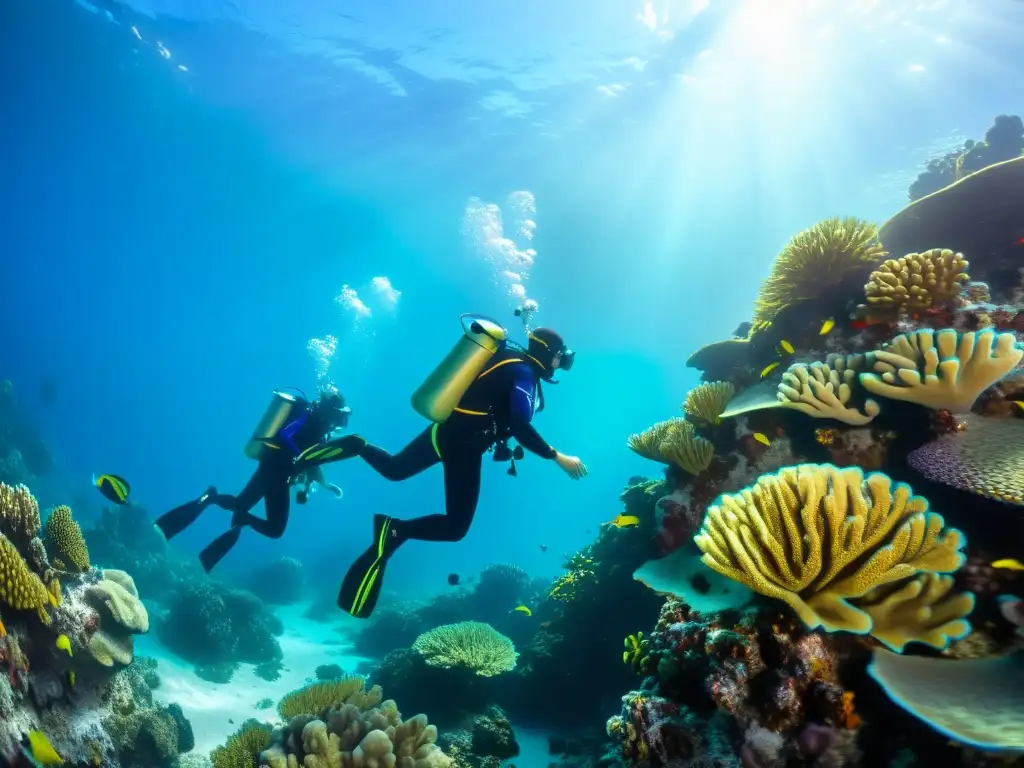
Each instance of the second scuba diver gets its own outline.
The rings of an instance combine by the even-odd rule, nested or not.
[[[276,390],[271,403],[246,447],[246,455],[259,461],[258,467],[239,495],[220,494],[213,486],[199,497],[176,508],[158,518],[154,523],[169,541],[192,524],[212,504],[233,512],[229,530],[217,538],[200,553],[200,560],[207,573],[236,545],[244,526],[272,539],[283,536],[289,517],[291,488],[294,483],[303,486],[296,501],[303,504],[312,482],[322,483],[333,491],[334,487],[325,483],[317,467],[298,468],[294,460],[300,455],[337,458],[338,449],[326,448],[325,443],[334,431],[347,426],[351,409],[346,406],[344,398],[337,392],[322,392],[315,401]],[[262,498],[267,518],[256,517],[250,511]]]
[[[521,448],[511,453],[506,443],[511,437],[532,453],[553,461],[572,478],[579,479],[588,473],[579,458],[561,453],[547,443],[531,423],[534,414],[545,407],[541,381],[551,383],[556,369],[570,370],[576,357],[556,331],[542,327],[530,333],[526,350],[506,340],[506,331],[497,323],[480,317],[464,316],[465,336],[412,398],[415,410],[435,422],[394,455],[352,434],[326,444],[338,452],[328,457],[321,448],[297,459],[296,466],[309,466],[359,456],[384,478],[400,482],[440,463],[444,474],[445,512],[402,521],[379,513],[374,516],[374,542],[351,566],[340,588],[338,605],[356,618],[368,618],[377,602],[387,561],[401,544],[409,540],[456,542],[468,533],[478,504],[483,455],[493,449],[496,459],[522,458]]]

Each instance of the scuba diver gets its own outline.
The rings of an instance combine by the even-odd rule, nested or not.
[[[220,494],[213,486],[200,496],[159,517],[155,522],[168,541],[194,523],[211,504],[233,512],[229,530],[217,538],[200,553],[200,560],[207,573],[236,545],[243,528],[248,527],[264,536],[277,539],[283,535],[289,518],[291,486],[295,484],[305,487],[298,494],[297,503],[304,504],[312,481],[326,484],[316,467],[298,469],[295,465],[296,457],[323,445],[335,431],[347,426],[351,411],[340,394],[333,391],[322,392],[315,401],[280,391],[275,391],[270,404],[244,450],[248,457],[258,460],[259,465],[239,495]],[[262,499],[266,510],[266,518],[254,515],[249,511]]]
[[[339,592],[338,606],[355,617],[368,618],[377,602],[387,561],[401,544],[409,540],[452,542],[462,540],[471,526],[479,499],[483,454],[493,450],[496,460],[513,461],[523,457],[522,447],[543,458],[552,460],[573,479],[583,478],[588,472],[579,458],[562,454],[547,443],[531,423],[533,416],[545,406],[541,381],[554,384],[552,377],[557,370],[570,371],[576,357],[556,331],[541,327],[529,334],[526,349],[507,341],[505,328],[481,316],[463,316],[464,337],[411,398],[415,409],[434,423],[396,454],[391,454],[356,435],[347,435],[296,459],[297,467],[359,456],[386,480],[403,481],[440,463],[444,474],[445,512],[401,521],[382,514],[374,515],[374,541],[349,569]],[[508,447],[510,437],[519,443],[514,452]],[[336,450],[332,457],[323,458],[323,450]]]

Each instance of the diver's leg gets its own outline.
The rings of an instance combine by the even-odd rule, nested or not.
[[[181,505],[159,517],[154,521],[154,525],[160,530],[168,541],[194,523],[205,509],[212,504],[216,504],[219,497],[215,488],[211,486],[207,491],[198,498]]]
[[[248,512],[236,513],[232,526],[247,525],[261,535],[271,538],[280,538],[285,531],[289,517],[290,505],[290,488],[287,474],[279,474],[266,478],[264,485],[264,504],[266,512],[266,520]]]
[[[359,454],[376,472],[386,479],[393,481],[402,481],[422,472],[439,462],[441,458],[441,451],[438,445],[438,435],[441,425],[434,425],[417,436],[397,454],[393,455],[378,447],[368,444],[363,447]]]
[[[443,461],[445,492],[445,513],[425,516],[408,520],[394,520],[395,537],[401,542],[411,539],[426,541],[459,541],[467,534],[474,517],[479,498],[482,469],[482,456],[475,452],[460,452]]]
[[[222,558],[223,559],[238,541],[243,527],[249,523],[248,518],[258,519],[249,514],[249,510],[264,497],[267,479],[270,472],[268,464],[261,462],[259,466],[243,489],[237,496],[216,493],[212,502],[232,512],[232,523],[228,531],[218,537],[200,552],[199,559],[204,569],[208,574]],[[287,496],[287,482],[285,486]]]

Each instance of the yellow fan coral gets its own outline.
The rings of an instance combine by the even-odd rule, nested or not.
[[[852,425],[865,425],[874,419],[880,411],[878,404],[870,399],[865,401],[862,412],[850,404],[853,393],[853,386],[857,384],[856,372],[863,364],[863,356],[829,355],[825,363],[793,364],[783,376],[777,388],[777,398],[783,407],[795,409],[815,418],[830,418]]]
[[[702,528],[695,538],[706,565],[762,594],[788,603],[810,629],[821,626],[828,631],[844,630],[864,634],[873,630],[872,615],[858,602],[874,589],[916,576],[921,572],[948,573],[963,565],[965,539],[957,529],[946,528],[943,517],[929,511],[926,499],[913,495],[909,486],[894,482],[884,473],[865,474],[858,468],[839,469],[831,465],[804,465],[784,468],[776,474],[761,476],[753,486],[733,495],[725,494],[708,510]]]
[[[680,416],[657,423],[640,433],[631,435],[627,438],[627,444],[629,448],[642,457],[655,461],[667,462],[661,454],[660,447],[668,435],[682,424],[686,424],[686,420]]]
[[[689,391],[682,407],[685,413],[691,417],[709,424],[719,424],[722,414],[735,392],[734,386],[728,382],[717,381],[703,383]]]
[[[877,230],[874,224],[854,218],[829,218],[796,235],[776,258],[770,276],[762,285],[755,307],[754,324],[769,322],[782,310],[799,302],[817,299],[844,290],[851,284],[862,283],[869,269],[885,256],[885,252],[877,240]]]
[[[906,644],[917,641],[937,649],[944,649],[951,640],[962,638],[971,632],[971,627],[966,618],[973,609],[975,601],[972,593],[951,593],[955,583],[953,577],[927,571],[903,583],[890,584],[875,588],[858,601],[858,606],[872,618],[871,635],[893,650],[902,651]]]
[[[921,253],[910,253],[898,259],[889,259],[872,273],[865,287],[866,301],[872,305],[893,307],[903,311],[929,309],[960,294],[962,284],[970,280],[966,270],[969,264],[961,254],[948,249],[935,248]]]
[[[54,555],[59,554],[62,561],[72,568],[78,571],[87,571],[90,567],[89,552],[80,527],[74,519],[70,507],[62,505],[52,509],[46,524],[47,540]]]
[[[684,421],[678,428],[669,432],[659,449],[661,454],[666,462],[675,464],[690,474],[697,475],[707,469],[714,457],[714,446],[710,441],[696,434],[693,424]]]
[[[514,669],[518,656],[511,640],[486,623],[467,621],[438,627],[421,634],[415,641],[412,646],[424,659],[429,666],[448,668],[466,668],[483,677],[491,677]]]
[[[996,333],[990,330],[962,333],[952,329],[938,330],[924,329],[896,337],[887,347],[870,355],[874,372],[860,373],[860,382],[870,393],[886,398],[914,403],[934,409],[945,409],[956,412],[968,412],[980,394],[1008,374],[1024,358],[1024,351],[1018,346],[1013,333]]]

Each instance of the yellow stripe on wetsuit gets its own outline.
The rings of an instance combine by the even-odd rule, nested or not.
[[[359,615],[363,608],[380,571],[380,563],[384,556],[385,543],[391,526],[391,519],[387,518],[381,530],[377,543],[377,557],[366,573],[355,596],[350,613],[355,616]]]

